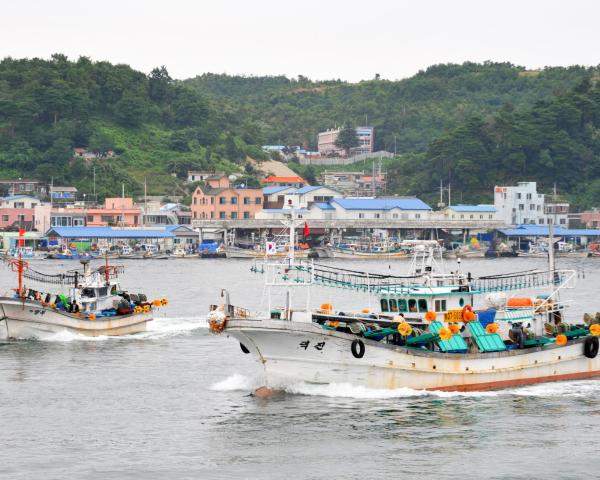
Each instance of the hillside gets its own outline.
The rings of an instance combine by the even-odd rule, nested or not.
[[[0,62],[0,178],[31,177],[77,186],[81,192],[92,192],[92,170],[96,171],[98,197],[119,193],[124,182],[127,194],[141,194],[145,178],[151,194],[186,194],[181,183],[187,169],[217,169],[243,176],[248,184],[257,185],[257,165],[246,158],[267,159],[259,146],[268,143],[299,144],[315,149],[317,131],[345,122],[359,124],[367,122],[376,127],[376,148],[401,152],[401,158],[386,163],[390,174],[390,193],[415,193],[433,199],[439,180],[452,177],[455,190],[465,200],[489,199],[490,186],[501,181],[514,181],[526,176],[538,178],[546,188],[555,178],[562,190],[573,194],[579,204],[590,204],[600,172],[596,166],[597,126],[593,110],[598,69],[575,67],[531,71],[506,63],[437,65],[402,81],[374,80],[352,84],[338,80],[318,82],[302,77],[247,77],[207,74],[185,81],[174,81],[163,66],[146,75],[126,66],[94,61],[82,56],[74,62],[59,54],[48,60],[6,58]],[[73,159],[73,147],[82,147],[99,154],[97,159]],[[583,188],[576,182],[582,179],[587,183]],[[315,171],[303,172],[312,179]]]
[[[96,168],[97,190],[100,197],[118,192],[124,182],[128,194],[140,193],[146,176],[151,194],[181,193],[177,182],[170,174],[175,173],[182,177],[189,168],[218,168],[229,172],[244,171],[246,154],[257,156],[264,155],[259,148],[248,145],[240,136],[237,119],[219,104],[171,79],[164,68],[156,69],[148,76],[125,65],[115,65],[105,62],[93,62],[84,56],[73,62],[61,55],[54,55],[51,60],[27,59],[19,60],[7,58],[0,62],[0,175],[4,178],[17,176],[53,179],[56,184],[73,183],[82,191],[91,192],[92,169]],[[82,147],[99,153],[99,158],[92,161],[71,160],[74,147]],[[111,150],[117,152],[114,159],[103,154]]]
[[[247,77],[207,74],[183,82],[207,97],[225,102],[241,116],[247,125],[252,124],[258,141],[275,144],[297,144],[315,150],[317,132],[347,122],[357,125],[367,122],[376,127],[376,148],[400,153],[424,151],[431,141],[474,115],[483,115],[495,112],[502,107],[519,108],[532,105],[539,100],[568,91],[588,76],[597,74],[600,70],[580,67],[549,68],[539,71],[531,71],[506,63],[465,64],[434,65],[410,78],[398,81],[374,80],[351,84],[340,81],[314,82],[302,77],[291,79],[284,77]]]

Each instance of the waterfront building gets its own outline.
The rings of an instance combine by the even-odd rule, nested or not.
[[[445,219],[452,220],[496,220],[497,216],[496,208],[492,205],[466,205],[460,204],[447,207],[442,211],[442,214]]]
[[[346,152],[341,148],[337,147],[335,144],[341,130],[340,128],[326,130],[326,131],[318,133],[318,152],[324,156],[332,155],[341,156],[345,156]],[[356,133],[360,144],[357,147],[350,149],[350,156],[364,154],[373,152],[374,142],[374,128],[367,126],[356,127]]]
[[[34,208],[41,203],[38,198],[28,195],[16,195],[0,199],[0,228],[4,229],[11,228],[23,228],[29,231],[34,228]]]
[[[263,189],[234,187],[225,176],[218,178],[211,178],[207,179],[206,184],[197,187],[192,196],[192,203],[191,207],[192,219],[202,220],[211,219],[215,220],[220,219],[247,219],[254,218],[255,214],[262,209],[263,197]]]
[[[75,200],[77,192],[77,188],[67,186],[63,187],[59,186],[50,186],[50,195],[53,200]]]
[[[503,220],[506,225],[546,225],[551,222],[557,225],[568,226],[569,205],[568,203],[547,199],[545,195],[537,192],[537,186],[536,182],[518,182],[517,186],[496,186],[494,190],[494,205],[497,211],[498,219]]]
[[[103,207],[91,208],[87,208],[86,213],[86,226],[111,226],[134,227],[139,226],[142,213],[141,207],[134,205],[133,199],[129,197],[106,197]]]

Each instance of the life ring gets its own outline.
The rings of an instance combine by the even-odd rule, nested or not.
[[[356,339],[352,342],[351,347],[351,349],[352,353],[355,358],[361,358],[364,356],[365,350],[365,346],[362,340]]]
[[[584,345],[584,355],[588,358],[593,359],[598,355],[600,347],[600,342],[596,336],[586,338]]]
[[[475,315],[472,306],[467,304],[463,307],[462,312],[462,316],[463,322],[469,322],[475,319]]]
[[[249,354],[250,352],[246,346],[244,344],[240,342],[240,347],[243,353],[245,354]]]
[[[434,311],[427,311],[425,315],[425,320],[430,321],[430,322],[435,321],[437,317],[437,313]]]

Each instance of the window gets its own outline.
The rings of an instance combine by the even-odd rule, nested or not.
[[[460,307],[464,307],[465,303],[463,298],[461,297],[459,300],[459,305]]]
[[[210,212],[210,218],[213,219],[214,219],[214,212]]]
[[[212,206],[215,202],[214,203],[215,198],[213,197],[211,197],[210,202]]]
[[[196,205],[197,205],[197,197],[193,197],[193,204]]]
[[[374,216],[374,218],[378,219],[380,218],[380,214],[379,213],[375,213]]]
[[[87,217],[87,221],[89,222],[93,222],[94,218],[93,215],[88,215]]]
[[[462,219],[464,219],[464,214],[461,214],[460,217]]]
[[[243,218],[245,219],[249,219],[250,217],[250,213],[246,211],[247,212],[243,212]]]
[[[383,312],[387,312],[389,311],[389,307],[388,300],[386,299],[381,299],[380,304],[381,302],[381,311]]]
[[[564,225],[565,223],[566,225],[566,220],[565,218],[561,218],[559,222],[559,223]]]
[[[420,219],[421,218],[421,214],[415,214],[415,219]]]
[[[226,204],[226,198],[224,197],[219,197],[219,204],[223,205]]]
[[[484,216],[482,215],[480,215],[480,220],[483,220]]]
[[[530,210],[534,210],[536,209],[536,205],[534,204],[530,204]]]
[[[393,219],[397,219],[398,218],[398,214],[397,213],[394,213],[393,215],[392,213],[392,217]]]
[[[101,222],[112,223],[114,222],[114,218],[113,216],[105,215],[101,215]]]
[[[9,220],[9,215],[2,215],[2,221],[4,222],[8,222]]]
[[[447,309],[446,300],[435,300],[435,311],[438,312],[445,312]]]
[[[532,195],[531,193],[527,193],[526,196],[527,199],[532,199]]]
[[[539,219],[539,224],[544,224],[544,219],[542,218]]]
[[[492,219],[493,217],[493,216],[491,213],[489,216],[489,219]]]
[[[517,199],[521,199],[521,193],[517,193]]]
[[[83,226],[85,225],[84,218],[74,218],[73,221],[73,226]]]
[[[243,200],[243,204],[246,205],[250,204],[250,197],[244,197]]]
[[[399,312],[406,312],[407,310],[407,303],[405,299],[399,299],[398,302],[398,306]]]
[[[219,212],[219,218],[221,219],[225,219],[226,217],[226,213],[224,212]]]
[[[257,197],[256,199],[255,197],[255,204],[260,205],[262,203],[262,199],[261,197]]]
[[[398,312],[398,310],[397,301],[394,299],[390,299],[389,301],[390,311],[393,312]]]
[[[474,215],[471,214],[470,217],[471,220],[474,219]]]
[[[14,208],[25,208],[25,206],[24,202],[14,202]]]
[[[359,213],[358,216],[359,219],[364,219],[365,217],[364,213]]]
[[[408,302],[408,308],[410,312],[417,312],[417,304],[415,299],[410,299]]]
[[[519,207],[518,205],[520,211],[524,210],[524,204],[519,204]]]
[[[428,308],[427,307],[427,300],[425,299],[420,299],[419,298],[418,303],[419,312],[427,312]]]
[[[193,213],[193,218],[196,219],[197,219],[197,213],[195,210]]]
[[[237,219],[237,212],[231,212],[231,219]]]
[[[237,197],[231,197],[231,204],[237,204]]]

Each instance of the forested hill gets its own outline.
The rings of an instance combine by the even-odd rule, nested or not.
[[[183,176],[187,169],[215,167],[228,171],[243,170],[246,157],[265,155],[259,148],[244,141],[237,117],[222,106],[222,102],[214,102],[183,84],[172,80],[165,68],[156,68],[148,76],[125,65],[113,65],[107,62],[93,62],[84,56],[72,62],[62,55],[54,55],[50,60],[6,58],[0,62],[0,174],[2,178],[32,177],[48,181],[53,177],[55,184],[73,183],[83,192],[92,192],[92,169],[96,168],[97,190],[100,197],[118,192],[124,182],[128,193],[140,193],[146,177],[152,194],[183,193],[171,173]],[[116,158],[103,158],[93,161],[71,160],[74,147],[83,147],[100,153],[101,157],[111,150],[116,151]]]
[[[432,140],[473,116],[496,112],[501,106],[518,108],[533,105],[536,101],[568,91],[587,77],[597,74],[600,70],[580,67],[554,68],[532,71],[506,63],[464,63],[433,66],[408,79],[398,81],[374,80],[351,84],[337,80],[324,82],[314,82],[304,77],[293,79],[282,77],[247,77],[207,74],[185,81],[188,85],[210,98],[219,99],[237,110],[247,124],[252,124],[256,135],[266,143],[299,144],[312,149],[316,148],[316,135],[318,131],[348,122],[358,125],[367,122],[376,128],[376,148],[394,151],[394,143],[399,153],[425,150]]]
[[[600,205],[600,81],[597,77],[583,80],[569,92],[536,103],[533,107],[517,110],[508,107],[502,108],[494,115],[474,116],[432,142],[426,152],[408,156],[394,163],[389,171],[395,188],[431,198],[435,194],[441,178],[446,185],[451,179],[455,201],[491,200],[490,194],[495,184],[511,184],[525,180],[538,181],[541,188],[548,192],[556,184],[560,192],[568,194],[568,198],[580,208]]]
[[[48,60],[6,58],[0,62],[0,178],[30,177],[78,186],[80,192],[92,192],[92,169],[96,171],[98,197],[119,193],[123,182],[129,195],[142,192],[145,178],[151,194],[185,194],[181,180],[188,169],[214,168],[246,177],[247,182],[256,184],[258,175],[246,158],[266,158],[259,145],[271,143],[316,147],[316,132],[343,123],[362,124],[366,121],[376,127],[376,148],[393,151],[395,138],[397,149],[404,156],[390,163],[392,193],[432,195],[441,176],[459,181],[466,200],[482,197],[495,182],[521,179],[522,174],[541,178],[546,187],[553,175],[566,192],[582,191],[578,178],[587,182],[580,197],[586,203],[600,175],[596,168],[598,133],[594,110],[598,69],[575,67],[530,71],[505,63],[436,65],[404,81],[372,80],[352,84],[338,80],[316,82],[303,77],[243,77],[209,74],[184,81],[174,81],[163,66],[146,75],[127,66],[93,61],[83,56],[73,62],[60,54]],[[98,152],[99,159],[72,159],[74,146]],[[576,157],[577,170],[570,167]]]

